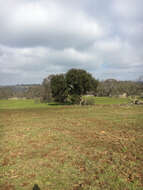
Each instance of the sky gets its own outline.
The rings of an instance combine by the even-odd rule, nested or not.
[[[37,83],[42,83],[44,78],[51,74],[55,74],[64,73],[73,68],[83,69],[91,73],[96,79],[103,80],[110,78],[113,78],[119,80],[136,80],[138,77],[143,75],[143,1],[141,0],[71,0],[73,1],[63,0],[0,0],[0,85],[26,84]]]

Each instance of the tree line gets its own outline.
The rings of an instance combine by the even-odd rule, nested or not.
[[[72,103],[78,103],[80,100],[81,96],[87,94],[91,94],[97,96],[118,96],[124,93],[126,93],[128,96],[137,95],[143,96],[143,82],[142,80],[136,81],[118,81],[114,79],[109,79],[102,81],[100,81],[94,78],[91,74],[84,70],[80,69],[70,69],[67,73],[63,74],[50,75],[44,79],[43,80],[42,84],[37,85],[25,85],[5,86],[1,86],[0,89],[0,99],[6,99],[14,97],[23,98],[38,98],[42,100],[44,102],[49,102],[54,101],[63,103],[67,102]]]

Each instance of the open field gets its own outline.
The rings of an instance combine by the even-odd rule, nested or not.
[[[40,101],[38,100],[31,100],[33,99],[26,100],[22,100],[18,99],[20,100],[0,100],[0,109],[21,109],[38,108],[45,108],[50,105],[44,103],[40,103]],[[95,104],[103,104],[101,105],[106,104],[125,104],[129,102],[129,99],[127,98],[118,98],[102,97],[95,97]],[[52,107],[54,104],[53,102]]]
[[[45,104],[40,103],[40,101],[36,101],[38,102],[36,104],[35,101],[31,99],[27,100],[22,100],[18,99],[20,100],[0,100],[0,109],[22,109],[37,108],[42,108],[47,107],[47,104],[43,103]]]
[[[3,101],[0,101],[0,186],[0,190],[32,190],[33,185],[36,183],[40,186],[41,190],[143,190],[143,106],[128,105],[122,106],[116,104],[104,105],[100,104],[95,106],[49,106],[45,104],[29,104],[13,102],[13,107],[8,100],[2,105]],[[30,105],[37,105],[34,107]]]

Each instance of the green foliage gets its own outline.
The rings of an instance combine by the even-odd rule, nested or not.
[[[61,74],[57,75],[54,75],[51,80],[51,85],[52,95],[55,101],[63,103],[65,102],[68,95],[66,80],[65,79],[65,75]]]
[[[95,91],[98,83],[92,76],[92,75],[88,73],[84,70],[78,69],[72,69],[68,71],[66,75],[66,80],[68,88],[68,91],[70,95],[75,95],[73,94],[79,95],[83,95],[87,93],[89,91]]]
[[[85,95],[88,91],[95,93],[98,83],[98,81],[93,78],[91,74],[87,73],[85,70],[77,69],[71,69],[65,74],[67,75],[62,74],[56,75],[50,75],[52,76],[49,81],[49,77],[45,79],[44,80],[43,84],[45,88],[45,94],[44,98],[46,99],[47,94],[50,92],[50,88],[51,90],[51,94],[55,101],[63,103],[67,101],[68,102],[74,104],[79,104],[81,95]]]
[[[68,103],[73,104],[79,104],[81,99],[81,97],[79,95],[75,94],[71,95],[68,95],[67,100]]]

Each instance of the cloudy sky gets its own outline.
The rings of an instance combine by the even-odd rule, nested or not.
[[[134,80],[143,74],[143,0],[73,0],[71,1],[65,0],[0,0],[0,85],[8,85],[26,83],[41,83],[43,79],[50,74],[59,73],[63,73],[72,68],[79,68],[84,69],[93,74],[94,78],[102,79],[113,78],[121,80]]]

